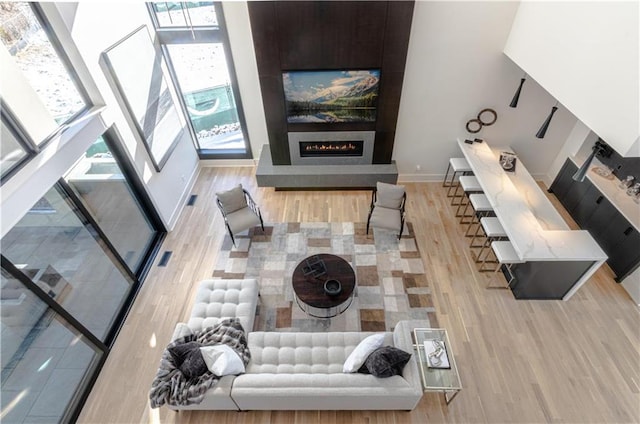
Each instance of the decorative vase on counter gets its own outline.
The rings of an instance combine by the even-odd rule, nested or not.
[[[626,189],[632,186],[634,179],[634,177],[630,175],[628,175],[625,179],[620,181],[619,187],[623,189]]]

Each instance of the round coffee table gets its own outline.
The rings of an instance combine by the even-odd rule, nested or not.
[[[292,276],[292,283],[296,301],[302,310],[311,316],[319,318],[331,318],[344,312],[351,305],[356,285],[356,278],[354,270],[346,260],[338,256],[330,254],[317,254],[304,259],[296,267]],[[338,280],[343,288],[340,293],[334,296],[327,295],[324,290],[324,282],[330,279]]]

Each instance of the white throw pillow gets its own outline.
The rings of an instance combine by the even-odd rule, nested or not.
[[[219,344],[217,345],[201,347],[200,350],[208,369],[216,376],[237,375],[245,372],[245,367],[243,362],[239,355],[230,347],[224,344]]]
[[[369,336],[360,342],[347,358],[343,366],[343,373],[354,373],[362,366],[369,355],[375,350],[382,346],[384,342],[385,335],[384,333],[380,333]]]

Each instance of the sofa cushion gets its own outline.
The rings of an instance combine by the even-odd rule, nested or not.
[[[200,281],[195,297],[188,325],[192,331],[199,331],[205,328],[214,326],[224,319],[234,317],[239,318],[245,332],[250,332],[253,326],[258,299],[259,289],[256,279],[234,279],[228,280],[214,279]]]
[[[362,365],[370,354],[383,345],[385,335],[384,333],[380,333],[369,336],[360,342],[357,346],[346,359],[343,368],[343,372],[348,373],[356,372]]]
[[[246,372],[251,373],[288,374],[294,373],[309,374],[325,374],[342,373],[345,360],[361,341],[372,334],[383,334],[385,344],[393,344],[393,333],[351,332],[335,332],[321,333],[299,332],[294,333],[280,332],[265,332],[259,331],[249,333],[248,338],[249,347],[252,357],[251,362],[247,365]]]
[[[215,193],[222,206],[225,212],[228,214],[243,208],[247,207],[247,204],[243,190],[242,185],[238,184],[237,186],[229,190]]]
[[[402,375],[402,370],[411,357],[411,354],[400,349],[390,346],[384,346],[377,349],[370,354],[358,371],[359,373],[371,374],[377,377],[385,378],[397,375]]]

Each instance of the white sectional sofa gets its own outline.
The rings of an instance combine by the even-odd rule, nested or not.
[[[343,363],[360,342],[373,333],[367,332],[290,333],[280,332],[251,332],[247,338],[252,357],[245,374],[235,377],[230,394],[240,410],[413,410],[423,395],[417,362],[414,357],[405,365],[402,375],[385,378],[378,378],[368,374],[354,373],[343,373]],[[393,332],[386,332],[384,346],[394,346],[407,352],[414,352],[409,327],[405,320],[396,326]]]
[[[330,332],[324,333],[251,331],[258,297],[258,286],[256,280],[208,280],[201,283],[188,325],[191,331],[197,331],[230,316],[231,311],[239,312],[243,326],[248,333],[248,343],[252,358],[243,375],[222,377],[216,385],[207,391],[202,403],[185,406],[167,406],[175,410],[413,410],[423,395],[419,371],[415,356],[405,365],[402,375],[385,378],[378,378],[368,374],[354,373],[343,373],[343,363],[360,342],[374,332]],[[392,332],[385,332],[383,346],[393,346],[413,354],[413,343],[411,337],[411,327],[408,321],[400,321]],[[173,341],[179,337],[185,324],[179,324],[174,333]],[[223,297],[223,290],[237,291]],[[242,307],[234,307],[233,303],[244,303]],[[214,305],[206,304],[209,299]]]

